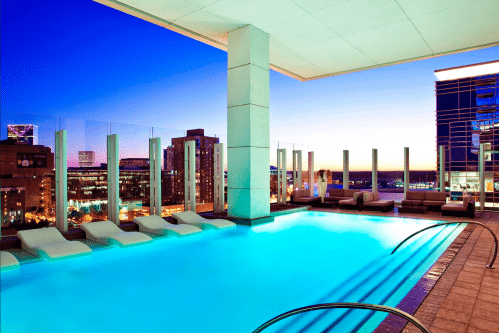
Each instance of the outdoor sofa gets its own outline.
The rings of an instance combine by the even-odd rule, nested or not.
[[[380,197],[379,192],[363,192],[362,204],[364,210],[377,211],[386,212],[390,211],[394,209],[394,201],[392,200],[380,200]]]
[[[470,196],[463,196],[463,204],[454,204],[450,203],[446,204],[441,207],[442,215],[445,216],[456,216],[473,218],[475,215],[475,203],[474,199]]]
[[[42,258],[46,257],[50,260],[56,260],[76,256],[89,255],[92,253],[91,249],[83,243],[78,241],[68,241],[55,227],[18,231],[17,235],[21,242],[22,248],[38,257]]]
[[[93,222],[81,224],[80,228],[85,231],[86,238],[100,243],[112,245],[118,245],[123,247],[141,244],[149,243],[153,241],[151,237],[140,232],[127,232],[122,230],[114,223],[110,221],[99,221],[97,222]]]
[[[352,198],[344,199],[343,199],[337,202],[340,208],[345,209],[358,210],[362,210],[363,193],[361,192],[354,192]]]
[[[406,199],[401,202],[403,208],[409,207],[422,206],[426,206],[432,210],[440,211],[441,207],[446,204],[446,193],[442,192],[432,191],[407,191],[406,195]]]
[[[331,189],[328,191],[329,195],[324,198],[325,203],[326,202],[338,202],[342,200],[353,199],[354,193],[359,192],[359,190],[343,189]]]
[[[295,203],[308,203],[317,202],[321,200],[321,197],[309,196],[309,190],[307,189],[298,189],[300,190],[295,190],[292,202]]]

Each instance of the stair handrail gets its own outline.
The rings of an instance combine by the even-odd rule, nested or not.
[[[268,327],[281,320],[294,315],[305,312],[334,308],[344,308],[363,309],[377,311],[387,312],[396,315],[405,319],[410,322],[418,328],[425,333],[431,333],[426,327],[413,316],[399,309],[388,306],[363,303],[347,302],[349,303],[326,303],[307,306],[299,308],[286,312],[271,319],[263,324],[255,330],[254,329],[253,333],[259,333]]]
[[[491,263],[485,267],[488,268],[493,269],[493,265],[496,259],[498,251],[498,241],[496,236],[492,230],[490,228],[479,222],[473,221],[461,221],[459,222],[445,222],[433,225],[430,226],[422,229],[412,234],[402,241],[391,253],[392,254],[404,243],[409,239],[423,231],[436,227],[444,225],[454,224],[469,223],[473,224],[480,225],[488,230],[492,235],[494,239],[495,243],[495,248],[493,257]]]

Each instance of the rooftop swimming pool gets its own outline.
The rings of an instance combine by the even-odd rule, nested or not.
[[[414,232],[437,222],[424,220],[313,212],[302,212],[278,217],[275,222],[250,228],[241,226],[226,231],[206,230],[198,235],[182,238],[158,238],[151,244],[127,248],[114,248],[96,251],[92,255],[55,262],[37,262],[21,265],[20,270],[1,273],[1,332],[8,332],[95,332],[235,332],[248,333],[275,316],[298,307],[327,302],[360,302],[396,306],[461,231],[465,224],[434,228],[416,236],[394,254],[389,254],[402,240]],[[311,312],[288,318],[268,328],[263,332],[371,332],[387,314],[358,310],[334,309]]]

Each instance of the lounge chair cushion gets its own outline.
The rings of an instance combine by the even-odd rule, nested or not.
[[[20,266],[19,262],[15,256],[9,252],[5,251],[0,251],[0,270],[3,271],[18,269]]]
[[[140,232],[126,232],[122,230],[114,223],[110,221],[100,221],[98,222],[93,222],[81,224],[80,228],[84,230],[87,238],[103,243],[107,244],[116,242],[122,246],[126,246],[147,243],[152,242],[152,238]]]
[[[458,211],[463,212],[467,211],[467,207],[465,207],[461,204],[453,204],[450,203],[443,205],[441,208],[442,211]]]
[[[314,197],[306,196],[307,197],[302,197],[294,198],[293,201],[298,202],[311,202],[318,201],[322,198],[318,197]]]
[[[379,200],[379,192],[364,192],[363,195],[363,199],[364,203],[368,202],[375,201]]]
[[[423,201],[421,200],[402,200],[401,202],[403,206],[419,206],[423,205]]]
[[[392,205],[394,205],[394,201],[392,200],[378,200],[374,201],[366,202],[364,204],[365,206],[376,207],[386,207]]]
[[[342,189],[330,189],[329,192],[329,197],[344,197],[344,190]]]
[[[425,192],[427,191],[407,191],[406,200],[418,200],[422,201],[425,200],[426,195]]]
[[[343,192],[344,190],[343,196],[346,197],[353,197],[353,194],[356,192],[358,192],[358,190],[352,189],[344,189]]]
[[[294,199],[296,200],[298,198],[305,197],[309,196],[309,190],[307,189],[299,189],[294,191]]]
[[[172,213],[172,217],[178,221],[179,223],[190,224],[200,227],[210,226],[214,227],[218,229],[225,228],[229,228],[236,227],[235,223],[227,220],[221,219],[214,219],[212,220],[204,218],[194,212],[190,211],[185,211],[178,213]]]
[[[446,193],[433,191],[426,191],[425,196],[425,201],[443,201],[445,204],[446,198]]]
[[[67,241],[64,237],[57,229],[53,227],[45,228],[19,231],[17,233],[18,237],[21,241],[22,248],[32,253],[37,256],[41,256],[43,251],[50,259],[56,258],[60,258],[68,256],[91,254],[91,249],[86,245],[77,241]]]
[[[338,203],[339,205],[350,206],[355,206],[357,205],[357,201],[352,198],[353,199],[344,199],[339,201]]]
[[[438,201],[424,200],[423,203],[424,206],[441,206],[445,204],[445,201]]]
[[[156,215],[152,215],[148,216],[134,217],[133,222],[139,225],[139,230],[142,231],[157,234],[164,234],[173,233],[177,235],[182,236],[203,232],[200,228],[192,225],[182,224],[179,225],[170,223],[166,221],[162,218]]]

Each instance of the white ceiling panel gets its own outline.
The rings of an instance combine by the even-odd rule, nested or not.
[[[169,21],[173,21],[200,9],[200,7],[187,2],[183,0],[168,0],[168,2],[154,1],[132,0],[123,0],[122,2],[130,6],[151,14],[162,19]]]
[[[481,1],[482,0],[397,0],[398,3],[407,15],[410,19],[411,18],[435,12],[446,10],[464,5],[469,3]]]
[[[234,25],[222,19],[215,15],[204,10],[199,10],[184,17],[174,22],[174,23],[187,29],[206,36],[222,43],[227,44],[228,32],[238,28],[239,26]]]
[[[263,30],[267,32],[272,36],[274,40],[283,45],[288,49],[318,42],[337,37],[337,35],[327,27],[311,15],[304,15],[272,26],[264,29]]]
[[[347,0],[293,0],[294,4],[295,3],[305,10],[310,13],[328,7],[335,5],[342,2],[349,1]]]
[[[358,67],[362,68],[376,65],[376,63],[349,43],[342,38],[341,37],[309,45],[305,47],[294,49],[290,52],[330,72],[341,72],[350,70]]]
[[[250,1],[246,0],[222,0],[205,7],[206,10],[227,20],[235,24],[251,24],[260,29],[295,18],[299,16],[307,14],[307,12],[290,0],[254,0]]]
[[[395,0],[351,0],[321,10],[312,14],[339,35],[341,36],[370,29],[376,27],[407,19],[407,17],[399,6]]]
[[[95,1],[226,51],[228,31],[250,24],[269,33],[270,47],[270,67],[280,72],[303,81],[350,72],[474,49],[499,45],[499,0],[153,0],[93,0]]]

